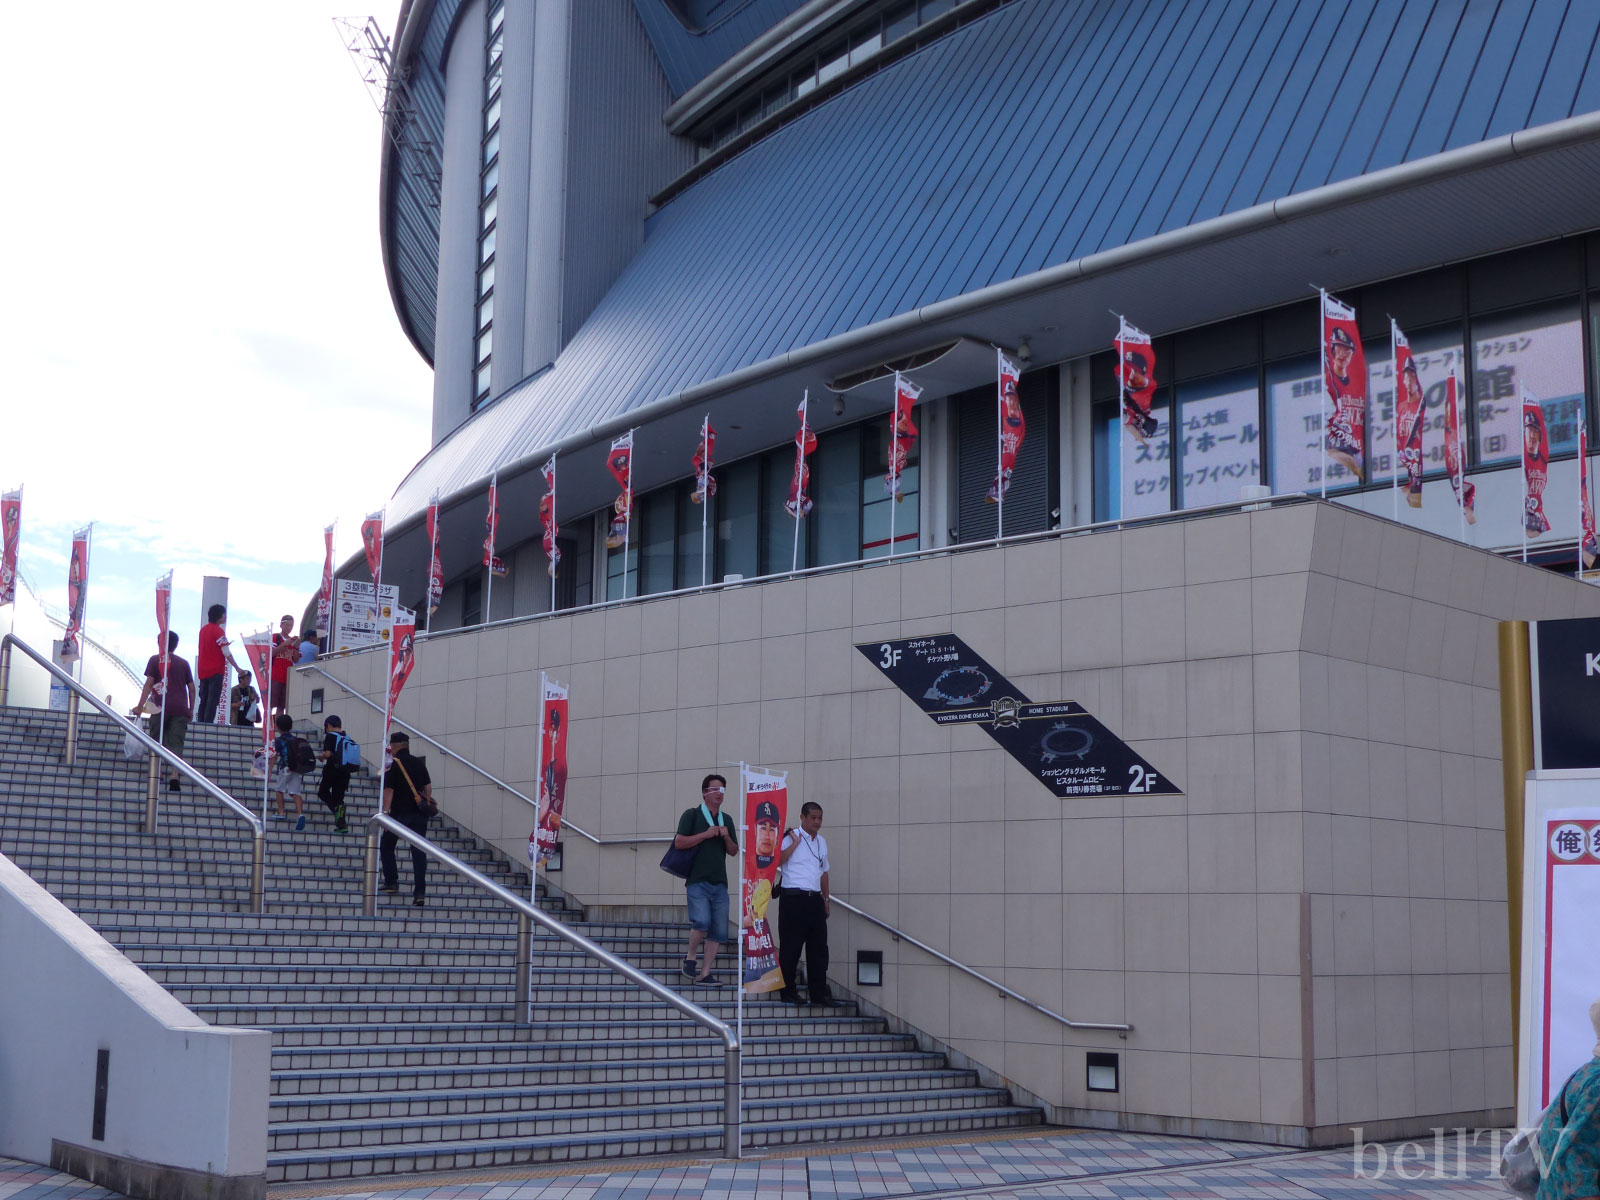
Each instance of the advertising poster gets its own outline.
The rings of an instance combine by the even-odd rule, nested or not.
[[[1552,528],[1544,507],[1544,495],[1549,479],[1550,444],[1544,412],[1539,399],[1525,388],[1522,394],[1522,410],[1524,489],[1525,504],[1524,529],[1527,537],[1538,537]]]
[[[1128,429],[1140,443],[1146,443],[1157,434],[1158,422],[1151,410],[1157,383],[1155,377],[1155,356],[1150,335],[1122,320],[1115,343],[1116,361],[1115,371],[1122,397],[1123,419]]]
[[[415,642],[416,628],[415,613],[404,609],[396,609],[391,629],[389,681],[387,691],[387,713],[392,714],[402,690],[415,664]]]
[[[1465,479],[1465,450],[1457,378],[1453,370],[1447,380],[1444,449],[1446,467],[1458,505],[1467,524],[1475,524],[1475,484]]]
[[[554,853],[560,834],[567,778],[568,688],[542,675],[540,723],[540,770],[537,795],[538,813],[535,835],[538,863],[546,862]]]
[[[384,513],[380,511],[368,515],[362,522],[360,529],[365,557],[373,583],[380,583],[384,534]]]
[[[91,529],[87,527],[74,532],[68,574],[68,619],[63,638],[62,658],[67,664],[76,661],[81,655],[81,640],[84,624]]]
[[[619,493],[613,503],[613,514],[610,520],[605,540],[608,548],[615,549],[626,545],[628,538],[628,528],[631,515],[632,490],[631,485],[631,457],[633,450],[633,430],[612,441],[608,458],[608,468],[618,485]]]
[[[353,580],[339,579],[335,581],[335,595],[331,651],[356,650],[386,643],[389,639],[388,627],[392,624],[398,604],[398,585],[382,585],[375,596],[372,584]]]
[[[1020,369],[1004,357],[1004,353],[997,350],[999,379],[997,397],[999,433],[999,471],[986,496],[987,502],[998,503],[1009,489],[1017,458],[1026,435],[1026,427],[1018,391]]]
[[[0,605],[14,603],[19,554],[20,536],[20,517],[22,492],[19,490],[0,494],[0,535],[4,536],[0,544]]]
[[[1322,332],[1325,386],[1330,406],[1325,442],[1328,459],[1345,467],[1359,483],[1365,479],[1365,442],[1368,370],[1354,309],[1323,292]]]
[[[426,514],[427,527],[430,545],[430,554],[426,608],[426,614],[429,619],[437,610],[441,601],[444,585],[439,547],[439,494],[435,492]]]
[[[921,388],[902,378],[897,371],[895,378],[895,396],[891,427],[891,437],[888,453],[888,472],[884,477],[886,493],[894,497],[897,502],[903,501],[902,478],[909,461],[909,453],[915,442],[919,431],[913,420],[912,412],[920,395]]]
[[[703,422],[700,433],[700,440],[691,462],[695,483],[695,487],[691,495],[692,502],[702,504],[708,496],[714,496],[716,492],[716,483],[712,474],[714,450],[717,432],[711,425],[708,414]]]
[[[1424,391],[1417,366],[1408,341],[1396,323],[1391,320],[1392,356],[1395,385],[1393,392],[1394,424],[1394,442],[1399,463],[1405,474],[1404,489],[1408,506],[1420,508],[1422,504],[1424,435],[1426,424]]]
[[[779,849],[787,815],[787,775],[753,767],[744,770],[744,834],[741,852],[744,856],[740,924],[742,943],[742,987],[751,995],[783,989],[784,982],[778,960],[777,942],[766,916],[779,866]]]
[[[539,504],[539,514],[543,530],[542,547],[549,561],[548,571],[551,578],[555,578],[560,557],[560,550],[557,542],[559,530],[556,511],[556,457],[553,453],[541,470],[547,489]]]
[[[246,654],[255,678],[260,686],[263,706],[263,718],[262,722],[263,744],[256,749],[252,763],[251,772],[253,778],[267,779],[269,767],[267,747],[272,735],[273,725],[271,720],[266,719],[266,704],[272,652],[272,630],[249,634],[243,639]]]
[[[800,424],[796,437],[796,460],[790,483],[788,498],[785,503],[785,510],[797,521],[810,513],[813,503],[808,493],[810,472],[806,459],[817,447],[817,436],[808,424],[808,390],[797,410]]]

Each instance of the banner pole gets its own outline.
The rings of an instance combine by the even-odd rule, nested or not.
[[[808,407],[809,389],[804,389],[801,410],[801,426],[797,448],[797,457],[799,464],[796,468],[796,507],[795,505],[791,574],[798,571],[798,546],[800,523],[802,519],[800,502],[804,477],[805,444],[808,420]]]
[[[1528,505],[1529,493],[1526,443],[1526,435],[1523,431],[1523,422],[1526,418],[1527,394],[1526,386],[1522,386],[1519,391],[1522,412],[1519,416],[1518,427],[1520,437],[1523,443],[1519,451],[1522,487],[1523,511],[1519,518],[1521,526],[1521,560],[1525,565],[1528,560]]]
[[[744,868],[747,831],[745,825],[747,806],[748,778],[747,764],[740,761],[739,822],[738,884],[737,888],[738,906],[738,945],[736,987],[736,1017],[737,1033],[741,1046],[745,1043],[743,1026],[745,983],[745,881]]]
[[[1457,470],[1452,473],[1452,482],[1457,501],[1460,541],[1467,543],[1467,526],[1465,516],[1465,453],[1461,441],[1460,399],[1458,381],[1453,368],[1449,376],[1448,404],[1450,409],[1446,416],[1447,449],[1449,429],[1453,423],[1457,433]]]
[[[701,493],[702,527],[702,577],[701,586],[705,587],[708,581],[707,540],[709,506],[711,497],[710,486],[711,470],[709,440],[709,413],[702,424],[702,477],[698,482]]]
[[[1400,401],[1402,384],[1397,356],[1397,324],[1391,316],[1391,361],[1394,378],[1393,387],[1393,410],[1394,420],[1395,454],[1391,475],[1391,488],[1393,519],[1398,522],[1398,482],[1403,454],[1403,446],[1401,440],[1400,413]],[[1418,420],[1422,419],[1422,414],[1418,413]]]
[[[997,542],[1003,538],[1003,510],[1005,486],[1003,476],[1003,441],[1004,419],[1003,390],[1003,353],[997,345],[997,380],[996,387],[997,409],[997,469],[996,486],[997,508]]]
[[[897,451],[897,432],[901,374],[898,370],[894,375],[894,395],[891,412],[891,426],[888,447],[888,456],[891,474],[890,503],[890,530],[886,553],[891,558],[894,552],[896,510],[899,500],[900,475]]]
[[[1118,313],[1119,328],[1116,341],[1118,362],[1116,371],[1119,385],[1118,410],[1116,415],[1117,427],[1117,473],[1116,517],[1120,518],[1124,516],[1122,500],[1124,489],[1126,418],[1126,380],[1123,360],[1126,324],[1125,317]]]
[[[161,635],[162,675],[162,696],[160,700],[159,742],[165,747],[165,733],[167,698],[167,692],[170,685],[169,632],[170,630],[170,584],[169,586],[163,624],[167,627]]]
[[[1318,336],[1320,377],[1319,381],[1320,413],[1319,437],[1322,463],[1320,486],[1320,498],[1326,500],[1327,492],[1328,457],[1327,448],[1327,400],[1326,317],[1326,290],[1319,288]]]
[[[432,594],[433,578],[433,565],[437,552],[437,527],[439,514],[435,511],[433,515],[434,519],[429,523],[433,526],[430,536],[430,547],[427,571],[428,581],[424,604],[425,614],[425,635],[431,635],[431,617],[434,605]],[[330,647],[331,645],[332,601],[331,595],[329,599],[330,611]],[[430,503],[430,511],[434,508],[435,502]]]

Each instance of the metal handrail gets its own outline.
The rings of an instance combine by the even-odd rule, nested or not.
[[[396,716],[391,716],[391,721],[412,736],[425,742],[449,758],[472,770],[497,787],[527,804],[537,812],[537,801],[437,740]],[[627,836],[596,836],[572,821],[563,812],[561,825],[562,831],[570,831],[596,845],[614,845],[664,843],[674,840],[672,835]],[[313,662],[305,665],[305,669],[313,670],[365,705],[380,713],[384,711],[381,706]]]
[[[828,898],[834,903],[889,933],[897,941],[903,941],[923,951],[997,991],[1004,998],[1008,998],[1069,1028],[1094,1030],[1115,1031],[1124,1039],[1133,1026],[1125,1023],[1093,1022],[1076,1021],[1041,1005],[1036,1002],[865,911],[833,894]]]
[[[438,861],[516,911],[518,915],[517,973],[515,999],[519,1024],[529,1024],[531,949],[530,920],[718,1035],[724,1043],[724,1157],[739,1158],[741,1149],[741,1047],[738,1034],[733,1027],[493,881],[409,827],[380,811],[368,819],[363,890],[363,914],[375,917],[380,827],[406,840],[408,844]]]
[[[250,824],[252,832],[252,863],[250,887],[250,912],[263,912],[265,841],[265,823],[241,803],[106,703],[44,656],[13,634],[6,634],[0,641],[0,680],[0,704],[5,703],[9,684],[10,650],[16,647],[69,689],[68,729],[65,760],[69,766],[74,763],[78,705],[80,698],[114,722],[126,734],[133,734],[152,753],[151,772],[153,778],[156,771],[154,756],[158,756],[179,774],[187,778],[204,792]],[[152,787],[147,794],[144,832],[152,836],[156,831],[157,793]]]

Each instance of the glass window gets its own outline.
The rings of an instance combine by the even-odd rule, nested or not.
[[[1267,365],[1268,426],[1270,441],[1270,484],[1276,493],[1304,492],[1321,494],[1324,465],[1323,432],[1326,416],[1320,354],[1311,354]],[[1353,487],[1359,481],[1344,463],[1327,459],[1328,490]]]
[[[887,44],[913,30],[917,24],[916,2],[912,1],[897,6],[888,11],[884,17],[883,42]]]
[[[494,255],[496,239],[496,230],[491,228],[480,238],[480,262],[487,262]]]
[[[958,0],[921,0],[920,9],[920,19],[923,24],[930,22],[955,7]]]
[[[793,79],[793,91],[796,98],[803,97],[819,85],[814,71],[807,71],[796,75]]]
[[[484,197],[488,197],[496,191],[498,179],[498,162],[496,161],[485,168],[482,181],[481,192]]]
[[[887,416],[861,426],[864,455],[860,491],[861,513],[861,536],[858,556],[862,558],[881,557],[890,553],[891,537],[895,554],[919,548],[920,436],[911,449],[906,466],[901,473],[899,499],[889,495],[887,475],[888,466],[889,422]]]
[[[1435,329],[1407,333],[1424,396],[1423,473],[1444,472],[1443,432],[1445,419],[1445,399],[1448,375],[1454,369],[1460,388],[1467,384],[1460,325],[1455,323]],[[1397,448],[1395,444],[1395,389],[1392,349],[1387,339],[1365,343],[1369,369],[1369,483],[1391,482],[1397,468]]]
[[[811,457],[814,507],[808,519],[814,526],[815,565],[855,561],[860,553],[861,433],[858,426],[820,436],[818,448]]]
[[[624,562],[624,547],[609,549],[607,555],[606,599],[611,600],[634,596],[638,594],[637,581],[639,546],[636,540],[631,540],[626,547],[626,572],[628,577],[626,591],[623,586]],[[638,514],[636,497],[633,532],[637,531]]]
[[[485,327],[492,321],[494,304],[492,291],[480,301],[478,308],[478,322],[480,330]]]
[[[703,506],[692,502],[693,483],[689,481],[678,485],[676,587],[695,587],[716,582],[718,578],[715,557],[716,526],[719,496],[708,496]],[[720,486],[722,471],[714,467],[713,476]]]
[[[475,390],[476,398],[480,400],[488,396],[490,385],[490,367],[487,363],[478,368],[475,380]]]
[[[1513,461],[1520,455],[1520,388],[1525,387],[1541,401],[1549,431],[1552,455],[1576,453],[1576,414],[1584,396],[1583,337],[1576,301],[1534,307],[1477,319],[1472,322],[1477,451],[1479,464]]]
[[[483,161],[487,163],[496,159],[498,154],[499,140],[499,131],[497,126],[488,133],[484,143],[483,156]]]
[[[1179,507],[1189,508],[1238,500],[1241,487],[1262,482],[1259,388],[1256,369],[1214,375],[1208,379],[1180,384],[1176,389],[1181,429],[1178,449],[1179,475]]]
[[[483,619],[482,601],[483,595],[483,580],[477,575],[469,576],[463,583],[462,594],[462,626],[470,626],[482,623]]]
[[[849,65],[849,53],[844,45],[837,45],[821,53],[818,74],[818,83],[825,83],[842,73]]]
[[[1096,405],[1095,452],[1096,519],[1101,520],[1147,516],[1170,511],[1171,487],[1170,402],[1168,389],[1157,389],[1150,410],[1158,425],[1149,439],[1141,439],[1123,425],[1119,400]]]
[[[492,328],[484,328],[477,337],[477,361],[481,363],[486,362],[492,353]]]
[[[483,202],[481,209],[480,229],[486,230],[495,222],[497,215],[497,204],[498,198],[496,193]]]
[[[634,530],[639,542],[638,573],[638,595],[674,590],[674,552],[676,513],[676,489],[668,486],[637,499],[638,517]]]
[[[856,36],[852,41],[849,57],[849,65],[853,66],[864,61],[878,51],[883,46],[883,39],[881,33],[876,29]]]
[[[761,511],[762,551],[761,570],[764,575],[790,571],[797,561],[801,569],[809,565],[809,541],[811,517],[802,517],[798,523],[785,508],[795,466],[795,447],[792,443],[769,452],[763,457],[764,473]],[[813,451],[808,461],[815,479],[817,452]],[[815,483],[807,491],[815,502]]]
[[[479,287],[480,295],[488,295],[493,290],[495,263],[489,262],[481,269],[479,277]]]
[[[716,545],[717,579],[729,574],[738,574],[750,579],[758,573],[758,543],[761,461],[755,458],[748,458],[719,471],[715,533]]]
[[[484,124],[487,129],[497,129],[500,119],[502,107],[501,97],[497,89],[492,96],[485,113]]]

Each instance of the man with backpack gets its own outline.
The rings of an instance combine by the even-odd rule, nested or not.
[[[286,819],[286,793],[296,800],[297,817],[294,832],[303,832],[306,826],[304,807],[305,776],[315,769],[316,757],[311,742],[293,732],[293,719],[286,713],[278,716],[274,722],[278,733],[273,745],[276,772],[274,785],[278,809],[277,819]]]
[[[344,799],[352,774],[361,766],[361,753],[359,745],[343,731],[341,719],[334,714],[325,718],[323,746],[316,756],[324,762],[323,772],[318,790],[318,797],[335,816],[335,832],[346,833],[348,829]]]
[[[401,731],[393,731],[389,739],[392,764],[385,773],[382,782],[382,811],[422,838],[426,838],[428,819],[438,811],[432,795],[431,780],[424,758],[410,754],[409,735]],[[398,871],[395,852],[399,836],[386,829],[380,839],[380,856],[382,879],[379,891],[398,893]],[[413,907],[425,906],[426,855],[413,841],[410,847],[413,869]]]

